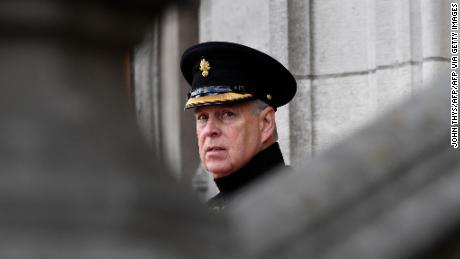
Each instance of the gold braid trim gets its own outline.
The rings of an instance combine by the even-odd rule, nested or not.
[[[185,107],[186,108],[193,105],[202,104],[208,104],[220,102],[234,101],[252,97],[254,96],[250,94],[229,93],[222,93],[224,94],[211,95],[194,98],[191,98],[186,102]]]

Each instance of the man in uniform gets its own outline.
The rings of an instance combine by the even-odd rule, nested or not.
[[[235,193],[254,181],[266,175],[274,169],[285,165],[277,140],[275,113],[277,108],[289,102],[294,96],[296,92],[296,81],[290,72],[280,63],[268,55],[252,48],[238,44],[226,42],[207,42],[193,46],[184,52],[181,61],[181,70],[185,78],[192,87],[185,105],[185,109],[194,108],[200,159],[206,170],[212,174],[220,193],[208,202],[211,207],[218,210],[224,207]]]

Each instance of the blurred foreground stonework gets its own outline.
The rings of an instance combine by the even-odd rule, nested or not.
[[[142,138],[127,98],[123,66],[125,52],[142,38],[145,28],[162,9],[164,2],[97,1],[83,4],[49,0],[45,1],[5,1],[0,4],[0,121],[0,258],[288,258],[458,258],[460,231],[460,154],[449,147],[449,82],[436,81],[424,91],[310,161],[297,167],[296,172],[282,173],[257,185],[246,193],[220,217],[210,216],[189,187],[179,185]]]
[[[440,81],[435,83],[426,91],[387,113],[354,135],[307,163],[294,173],[281,173],[254,188],[248,193],[241,195],[239,202],[228,210],[239,237],[251,255],[262,258],[454,258],[460,258],[460,152],[450,146],[449,93],[448,81]]]
[[[218,251],[229,255],[220,239],[228,239],[225,222],[210,217],[191,191],[177,184],[153,153],[147,147],[137,128],[134,115],[127,98],[123,67],[124,55],[133,44],[142,38],[145,28],[162,8],[163,2],[147,1],[114,1],[96,1],[89,3],[73,4],[67,1],[3,1],[0,5],[0,82],[2,92],[0,96],[0,258],[213,258]]]

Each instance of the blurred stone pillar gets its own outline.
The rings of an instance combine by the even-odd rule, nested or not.
[[[188,47],[198,42],[198,2],[180,8],[176,5],[171,5],[157,20],[142,43],[135,48],[134,64],[136,108],[140,125],[147,140],[158,152],[161,157],[177,178],[185,182],[190,182],[199,163],[196,140],[194,119],[191,112],[183,110],[184,103],[189,87],[181,75],[179,64],[181,54]]]
[[[133,3],[127,1],[79,3],[51,1],[3,1],[0,5],[0,83],[2,90],[0,97],[0,232],[0,258],[215,258],[216,252],[233,257],[222,241],[228,238],[224,220],[211,219],[191,192],[174,181],[165,167],[148,148],[140,134],[127,98],[123,67],[123,58],[127,50],[142,37],[147,26],[162,7],[162,1],[137,1]]]

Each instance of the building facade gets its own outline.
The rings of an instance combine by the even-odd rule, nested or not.
[[[148,141],[163,155],[163,159],[181,179],[191,180],[199,166],[193,116],[182,109],[188,88],[179,71],[180,54],[190,45],[205,41],[230,41],[244,44],[268,53],[280,61],[294,74],[298,84],[297,94],[291,103],[277,111],[277,121],[280,145],[286,161],[294,167],[341,141],[372,121],[384,111],[423,89],[429,83],[448,74],[450,58],[449,43],[450,2],[446,0],[353,0],[349,1],[329,0],[324,1],[302,0],[253,0],[249,1],[202,0],[185,8],[172,7],[162,18],[158,19],[143,43],[135,50],[134,63],[136,109],[141,127]],[[206,191],[208,180],[199,180],[196,184]]]

